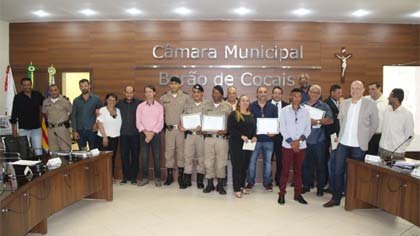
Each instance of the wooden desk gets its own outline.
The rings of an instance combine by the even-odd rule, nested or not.
[[[30,232],[45,234],[47,233],[47,218],[56,212],[75,202],[84,198],[101,199],[108,201],[112,201],[113,197],[112,187],[111,166],[111,153],[103,153],[96,157],[93,157],[72,163],[67,163],[55,170],[48,171],[44,174],[21,186],[14,192],[0,198],[0,224],[0,236],[22,236]]]
[[[407,220],[420,227],[420,180],[413,177],[407,174],[397,172],[387,167],[378,166],[354,160],[348,159],[347,163],[348,167],[347,172],[347,183],[345,209],[348,210],[368,208],[372,208],[376,207]]]

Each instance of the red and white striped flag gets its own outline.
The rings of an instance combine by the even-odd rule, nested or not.
[[[13,100],[16,93],[16,89],[14,81],[11,67],[8,64],[6,71],[6,76],[5,74],[4,82],[2,87],[0,96],[5,99],[1,101],[0,108],[1,108],[0,113],[1,115],[10,116],[12,111]]]

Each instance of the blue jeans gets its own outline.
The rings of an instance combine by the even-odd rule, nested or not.
[[[39,129],[19,129],[19,135],[22,136],[27,136],[30,142],[31,146],[32,150],[33,149],[36,156],[42,155],[42,132],[41,128],[37,128]]]
[[[86,146],[88,142],[90,150],[97,148],[98,148],[97,139],[97,135],[91,130],[77,130],[77,133],[78,131],[80,137],[77,141],[79,148],[79,150],[83,150],[86,149]]]
[[[344,182],[346,173],[346,158],[350,158],[355,160],[364,161],[365,151],[361,150],[360,147],[352,147],[340,144],[339,144],[337,148],[335,158],[331,158],[332,164],[335,169],[333,178],[334,178],[333,196],[333,200],[338,203],[340,202],[342,197],[342,193],[344,192],[344,188],[345,184]]]
[[[263,185],[266,186],[271,186],[272,184],[271,172],[272,172],[271,164],[271,160],[274,148],[274,143],[272,142],[257,142],[254,150],[251,156],[250,162],[249,165],[247,179],[247,183],[252,186],[255,184],[256,168],[256,162],[261,151],[263,155]]]
[[[144,133],[140,133],[140,144],[142,163],[142,175],[143,179],[148,179],[149,163],[149,159],[150,147],[153,155],[154,165],[154,178],[156,179],[160,179],[161,177],[160,164],[160,133],[155,134],[151,141],[148,143],[146,143]]]
[[[303,165],[303,186],[305,189],[309,189],[313,183],[313,177],[314,169],[316,166],[317,190],[323,190],[326,182],[326,167],[325,142],[321,142],[316,144],[307,144],[306,155]]]

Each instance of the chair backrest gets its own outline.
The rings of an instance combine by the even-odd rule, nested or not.
[[[5,136],[7,137],[2,137],[2,141],[5,147],[7,153],[8,152],[15,152],[20,153],[22,159],[33,159],[34,157],[34,153],[30,146],[30,143],[27,137],[28,136],[21,136],[17,137],[9,136]]]

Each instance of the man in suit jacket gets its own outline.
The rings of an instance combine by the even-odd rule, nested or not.
[[[274,148],[273,157],[276,156],[276,165],[275,182],[278,187],[279,185],[279,180],[281,175],[282,165],[282,144],[283,138],[281,134],[279,133],[279,134],[274,136],[273,138],[274,144]],[[274,105],[278,108],[278,116],[280,120],[280,113],[282,108],[290,104],[282,100],[283,94],[283,89],[279,86],[274,86],[272,90],[272,95],[271,100],[267,101],[270,103]]]
[[[346,168],[346,158],[349,158],[362,161],[364,160],[365,153],[368,149],[368,145],[369,141],[376,131],[379,125],[378,110],[376,104],[370,100],[363,97],[363,93],[365,90],[362,82],[357,80],[352,82],[351,87],[351,98],[343,101],[340,105],[340,111],[338,117],[340,124],[340,130],[338,139],[339,143],[334,160],[332,160],[335,164],[334,178],[335,180],[334,186],[332,186],[333,197],[330,201],[324,204],[324,207],[331,207],[340,205],[340,203],[344,189],[344,179]]]
[[[333,181],[335,181],[331,176],[332,171],[335,170],[333,164],[330,160],[332,160],[335,154],[336,150],[329,151],[331,145],[331,141],[330,137],[334,132],[337,136],[339,135],[340,125],[338,118],[339,108],[339,102],[342,95],[342,87],[337,84],[333,84],[330,88],[330,96],[324,101],[330,108],[332,112],[333,116],[333,124],[327,125],[325,128],[327,140],[325,147],[326,149],[325,154],[326,152],[326,158],[328,165],[327,179],[330,186],[331,186]],[[330,187],[325,191],[331,192]]]

